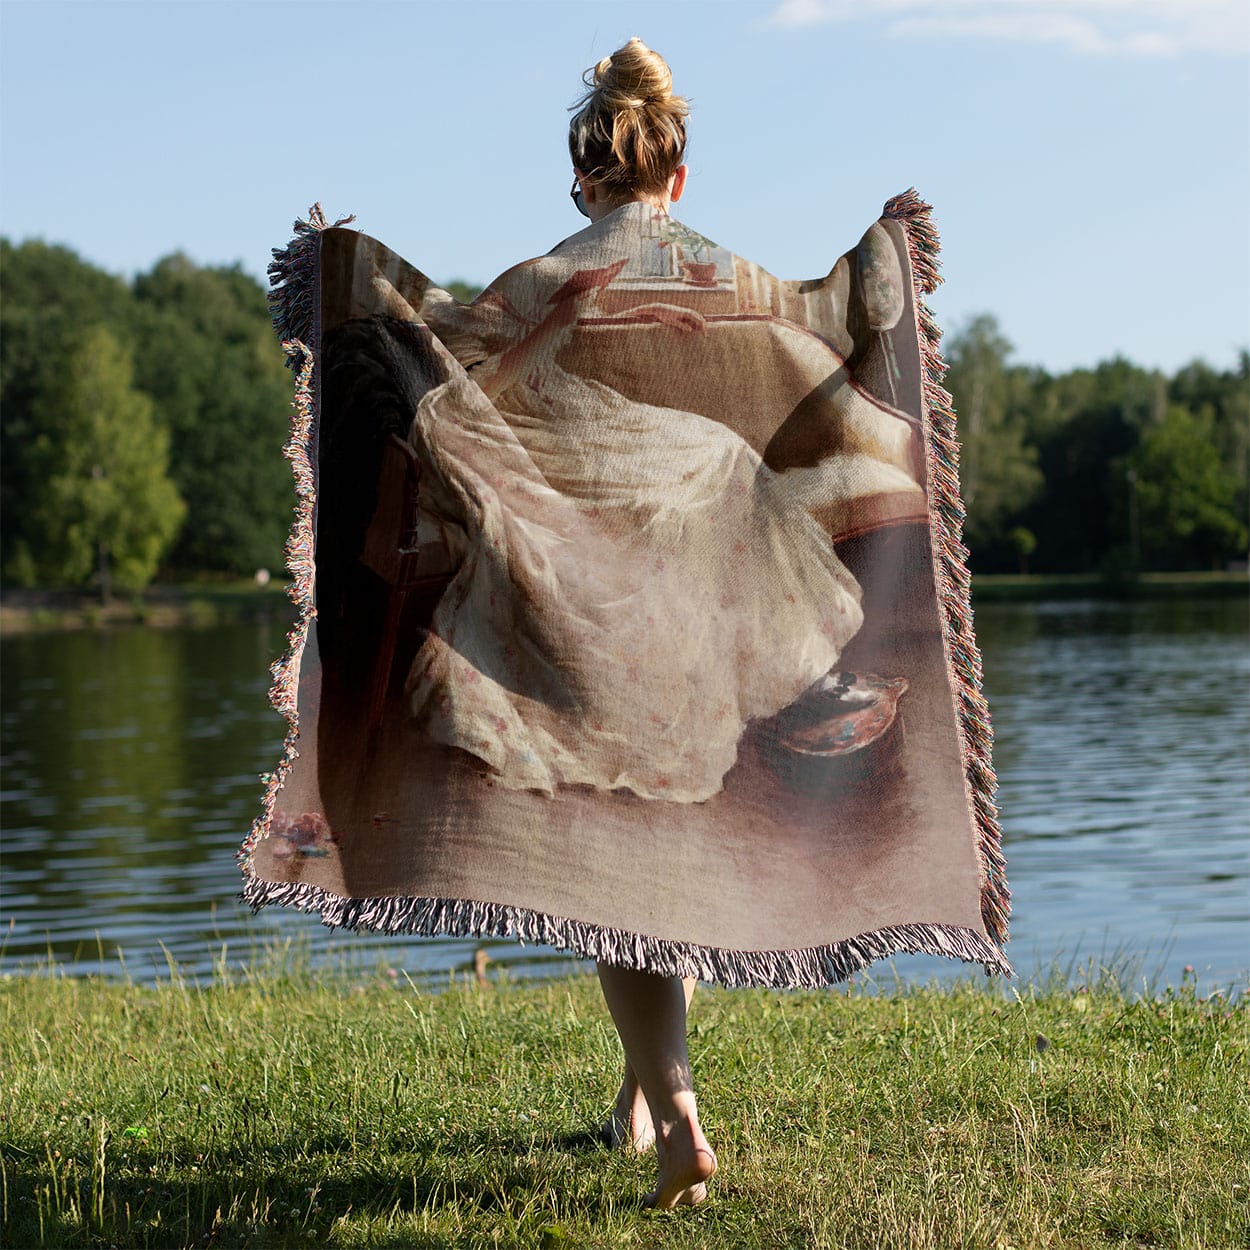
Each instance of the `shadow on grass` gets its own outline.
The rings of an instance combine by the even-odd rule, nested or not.
[[[535,1195],[549,1190],[558,1176],[568,1180],[582,1218],[598,1222],[641,1205],[641,1187],[618,1196],[586,1182],[581,1161],[573,1168],[573,1155],[598,1155],[606,1171],[618,1160],[593,1131],[527,1135],[485,1130],[451,1130],[410,1142],[369,1143],[353,1151],[340,1137],[302,1139],[297,1147],[275,1144],[209,1155],[201,1166],[207,1171],[185,1180],[185,1165],[174,1165],[177,1176],[161,1175],[162,1159],[140,1154],[132,1164],[111,1166],[102,1188],[86,1169],[66,1169],[4,1146],[0,1150],[9,1189],[4,1245],[60,1247],[106,1244],[113,1246],[262,1247],[326,1243],[340,1219],[369,1225],[369,1246],[440,1247],[465,1244],[459,1236],[419,1232],[422,1214],[437,1222],[450,1212],[480,1228],[480,1216],[497,1216],[519,1241],[498,1244],[542,1244],[542,1227],[556,1212],[535,1206]]]

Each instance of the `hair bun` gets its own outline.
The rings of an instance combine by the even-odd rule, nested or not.
[[[619,50],[598,62],[593,71],[593,81],[589,85],[611,97],[610,103],[615,108],[641,108],[649,104],[667,104],[672,97],[672,75],[664,59],[635,36]]]
[[[569,146],[574,165],[618,192],[654,192],[662,189],[683,159],[686,139],[684,123],[689,111],[686,100],[672,93],[672,74],[663,57],[634,36],[621,48],[601,60],[582,76],[588,90],[573,108],[578,110],[570,125]]]

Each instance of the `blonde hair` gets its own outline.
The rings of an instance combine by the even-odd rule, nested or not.
[[[575,167],[605,187],[611,193],[652,194],[665,192],[668,180],[682,162],[686,144],[687,100],[672,94],[672,75],[663,57],[634,36],[621,48],[586,71],[582,78],[588,90],[572,108],[578,110],[569,125],[569,150]]]

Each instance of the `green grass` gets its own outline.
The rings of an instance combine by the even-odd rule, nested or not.
[[[691,1048],[704,1123],[722,1165],[705,1206],[664,1214],[639,1209],[655,1162],[608,1151],[590,1139],[620,1079],[616,1039],[593,979],[420,989],[403,977],[310,971],[279,959],[193,987],[175,976],[155,988],[50,975],[0,981],[0,1121],[4,1246],[160,1247],[955,1247],[1246,1246],[1250,1211],[1250,1074],[1246,999],[1199,998],[1191,982],[1146,998],[1127,995],[1112,977],[1091,986],[1024,987],[1013,998],[992,985],[799,993],[699,989],[691,1011]]]

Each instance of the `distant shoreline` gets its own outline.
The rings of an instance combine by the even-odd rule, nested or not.
[[[990,602],[1090,598],[1110,600],[1243,597],[1250,594],[1250,574],[1244,571],[1235,572],[1213,571],[1206,572],[1144,573],[1135,578],[1110,579],[1098,574],[992,574],[974,575],[972,579],[973,604]]]
[[[262,586],[250,579],[225,582],[175,583],[152,586],[140,594],[118,594],[108,606],[102,605],[97,595],[79,590],[31,589],[3,589],[0,593],[0,636],[44,632],[141,625],[157,627],[206,627],[220,624],[275,619],[294,620],[295,610],[286,592],[287,582],[275,579]]]
[[[153,586],[140,595],[118,596],[107,607],[91,594],[79,590],[9,589],[0,590],[0,636],[55,631],[141,625],[163,628],[196,627],[279,618],[292,621],[295,611],[286,594],[286,583],[274,580],[263,586],[250,581],[213,583],[184,583]],[[1145,573],[1136,579],[1110,580],[1095,574],[1038,575],[990,574],[973,576],[973,603],[1090,598],[1111,600],[1244,597],[1250,593],[1250,576],[1244,572]]]

